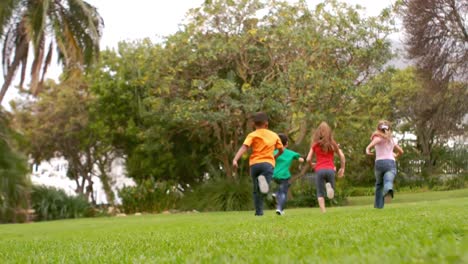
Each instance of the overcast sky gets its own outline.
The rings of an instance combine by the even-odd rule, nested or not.
[[[105,26],[101,43],[102,48],[111,48],[115,47],[119,41],[140,39],[148,37],[154,40],[160,39],[160,37],[169,35],[177,31],[187,12],[191,8],[199,7],[205,0],[174,0],[166,1],[144,0],[88,0],[87,2],[97,7],[98,11],[104,19]],[[373,16],[379,14],[382,9],[389,6],[395,2],[395,0],[347,0],[343,1],[353,5],[358,4],[366,8],[366,15]],[[11,86],[2,104],[8,108],[8,102],[17,95],[15,87]],[[52,66],[48,74],[48,78],[56,78],[60,73],[60,69],[57,64]],[[310,8],[323,1],[319,0],[306,0]],[[3,81],[0,74],[0,83]],[[297,2],[293,0],[287,0],[290,2]]]

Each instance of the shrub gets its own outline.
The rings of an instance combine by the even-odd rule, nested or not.
[[[122,209],[126,214],[138,212],[158,213],[165,210],[174,209],[180,199],[182,190],[179,190],[176,185],[168,182],[157,182],[152,179],[142,181],[139,185],[132,187],[124,187],[118,192],[122,200]]]
[[[35,210],[36,220],[40,221],[83,217],[88,215],[92,208],[87,201],[85,197],[81,196],[69,196],[62,190],[53,187],[41,186],[33,186],[31,196],[31,207]]]
[[[196,209],[200,211],[228,211],[253,210],[252,184],[249,177],[242,177],[239,179],[224,179],[219,177],[208,181],[197,187],[193,192],[187,193],[182,202],[182,209],[187,210]]]

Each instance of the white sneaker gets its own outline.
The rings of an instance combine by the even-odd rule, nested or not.
[[[261,193],[266,194],[267,194],[269,190],[269,186],[267,181],[265,177],[266,176],[261,175],[259,176],[258,177],[258,182],[259,188]]]
[[[277,208],[276,213],[278,216],[281,216],[285,214],[284,211],[282,211],[278,209]]]
[[[326,187],[327,196],[329,199],[333,199],[334,197],[334,191],[330,183],[326,183],[325,187]]]

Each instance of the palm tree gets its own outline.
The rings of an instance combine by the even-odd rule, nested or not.
[[[11,84],[18,69],[20,69],[20,87],[22,91],[31,50],[34,53],[30,71],[31,81],[29,92],[35,96],[40,92],[45,74],[51,62],[53,50],[57,50],[58,59],[62,64],[66,72],[81,72],[97,58],[99,51],[99,43],[104,23],[96,8],[82,0],[0,0],[0,42],[2,46],[2,63],[4,75],[4,82],[0,91],[0,104],[8,88]]]
[[[14,136],[14,132],[9,129],[9,125],[5,113],[0,110],[0,195],[0,223],[9,222],[21,222],[27,220],[27,215],[24,210],[28,209],[28,197],[31,185],[29,176],[27,174],[28,170],[26,158],[16,151],[15,152]]]

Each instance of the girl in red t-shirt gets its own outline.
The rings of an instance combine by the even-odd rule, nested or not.
[[[335,181],[335,175],[334,154],[336,153],[340,158],[340,163],[341,167],[338,172],[338,177],[343,177],[345,168],[345,157],[338,145],[333,139],[332,130],[326,122],[322,122],[316,130],[312,138],[312,142],[310,150],[307,157],[307,161],[313,169],[312,157],[314,153],[316,156],[316,162],[315,166],[316,176],[316,181],[317,197],[320,208],[323,213],[326,213],[324,196],[326,191],[328,199],[332,199],[334,197]]]

